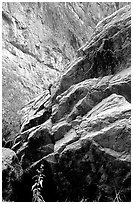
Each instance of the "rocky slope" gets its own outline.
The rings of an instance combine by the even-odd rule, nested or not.
[[[17,184],[21,181],[21,177],[23,173],[23,171],[16,155],[13,151],[7,148],[3,148],[2,151],[2,188],[3,186],[2,195],[3,201],[10,200],[15,200],[17,195],[14,189],[16,188]]]
[[[12,148],[16,153],[21,163],[24,172],[16,193],[21,192],[15,201],[32,201],[31,187],[33,183],[32,178],[36,173],[36,169],[40,168],[40,164],[44,164],[44,172],[46,179],[43,183],[42,195],[45,201],[89,201],[87,202],[97,201],[101,202],[108,201],[130,201],[131,197],[130,180],[130,164],[131,160],[130,156],[131,116],[131,72],[130,68],[131,64],[131,21],[130,6],[126,6],[111,15],[107,17],[98,24],[92,34],[89,41],[78,49],[75,53],[75,58],[68,66],[65,73],[62,75],[57,88],[51,88],[52,94],[48,90],[43,93],[28,103],[22,110],[23,114],[20,134],[16,137]]]
[[[20,121],[21,117],[19,114],[19,110],[31,99],[38,95],[39,93],[43,93],[43,90],[47,89],[50,83],[54,83],[59,79],[61,74],[67,69],[67,64],[75,58],[78,48],[80,47],[89,40],[96,25],[100,20],[109,15],[127,3],[94,3],[86,2],[80,3],[76,2],[60,3],[48,2],[43,3],[39,2],[15,3],[4,2],[2,5],[2,23],[3,53],[2,59],[3,89],[3,136],[7,139],[14,138],[15,134],[19,132],[21,123]]]

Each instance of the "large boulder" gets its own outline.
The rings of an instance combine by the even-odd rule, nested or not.
[[[66,138],[56,142],[55,148],[55,154],[59,155],[58,162],[60,173],[62,172],[66,179],[69,184],[64,190],[64,197],[66,192],[65,191],[70,192],[70,196],[69,199],[73,201],[79,201],[83,197],[89,201],[114,201],[116,198],[116,194],[119,193],[119,201],[130,201],[130,164],[131,160],[130,156],[131,152],[131,123],[130,119],[131,113],[131,107],[130,103],[126,101],[124,97],[119,95],[113,94],[102,101],[83,117],[80,124],[76,125],[75,133],[74,135],[74,131],[69,131]]]
[[[68,200],[75,201],[80,201],[83,197],[89,201],[106,201],[110,202],[111,201],[115,201],[118,193],[120,198],[116,201],[130,201],[131,197],[131,175],[130,171],[131,165],[129,161],[128,156],[109,149],[110,148],[105,148],[98,144],[98,143],[88,139],[84,139],[70,145],[60,156],[59,161],[59,168],[58,175],[62,175],[59,180],[62,180],[63,175],[67,181],[68,185],[64,188],[64,193],[62,188],[62,194],[66,195],[70,192]],[[65,184],[62,182],[62,186]]]
[[[98,104],[90,111],[80,120],[79,120],[77,124],[76,121],[73,121],[73,128],[77,134],[81,139],[89,139],[99,143],[102,147],[110,148],[116,151],[124,152],[128,157],[126,158],[128,159],[130,155],[130,143],[131,117],[131,104],[125,100],[125,98],[119,95],[113,94],[107,98],[103,100]],[[73,137],[73,130],[71,133],[69,130],[68,138],[72,133],[72,139]],[[73,139],[72,142],[73,144]]]
[[[2,148],[2,195],[3,201],[13,201],[17,200],[18,195],[17,192],[17,185],[21,180],[21,178],[23,171],[16,155],[15,152],[7,148]]]

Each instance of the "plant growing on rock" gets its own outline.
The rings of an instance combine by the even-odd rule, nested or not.
[[[35,175],[32,179],[36,180],[35,181],[35,182],[32,187],[33,196],[32,201],[33,202],[45,202],[42,195],[41,194],[42,189],[43,187],[43,183],[44,177],[46,177],[43,173],[44,169],[44,165],[42,163],[39,170],[38,168],[37,171],[37,175]]]

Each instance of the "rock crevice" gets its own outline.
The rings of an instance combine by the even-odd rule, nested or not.
[[[115,12],[98,23],[87,43],[82,46],[81,40],[77,38],[77,34],[80,30],[73,33],[74,25],[70,27],[69,36],[71,45],[76,52],[71,63],[64,68],[64,72],[56,84],[57,88],[54,85],[47,90],[43,90],[42,94],[31,101],[21,109],[22,116],[20,132],[14,141],[12,148],[16,153],[24,172],[20,184],[20,189],[25,183],[27,177],[28,181],[26,186],[27,192],[31,191],[32,182],[32,178],[41,164],[44,164],[46,175],[46,181],[42,194],[45,201],[61,201],[114,202],[131,201],[131,172],[131,90],[131,24],[130,4]],[[23,3],[23,9],[26,9],[27,15],[31,18],[35,15],[45,24],[47,19],[49,19],[49,28],[57,35],[58,22],[54,18],[57,11],[61,12],[63,19],[67,16],[65,23],[71,20],[75,22],[78,20],[81,26],[83,19],[83,14],[87,11],[83,3],[54,3],[51,7],[50,3],[40,3],[31,5],[30,9],[26,8],[27,3]],[[32,11],[38,8],[47,11],[42,19],[42,13],[38,14]],[[94,9],[98,3],[88,3],[88,8]],[[27,199],[31,202],[31,192],[30,192]],[[51,189],[53,189],[53,199],[50,197]],[[8,13],[3,13],[4,18],[8,18]],[[23,196],[21,194],[17,201],[21,201]],[[94,24],[99,20],[95,15]],[[69,12],[74,13],[69,20]],[[121,6],[113,4],[114,8]],[[38,43],[36,47],[38,50],[40,46]],[[52,22],[56,23],[54,26]],[[92,23],[91,27],[94,27]],[[53,12],[50,16],[51,11]]]

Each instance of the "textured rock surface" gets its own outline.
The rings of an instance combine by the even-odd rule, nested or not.
[[[118,151],[119,147],[121,152],[125,152],[125,156],[128,153],[130,156],[130,123],[131,107],[130,103],[127,102],[124,97],[120,96],[121,95],[112,94],[112,95],[105,99],[104,99],[99,103],[90,111],[83,117],[81,119],[77,119],[73,120],[72,124],[74,129],[72,132],[68,132],[69,134],[69,140],[71,139],[73,144],[73,137],[77,140],[79,140],[79,138],[84,138],[88,139],[88,138],[92,139],[100,144],[101,146],[113,149],[113,150]],[[65,139],[64,137],[64,143],[63,140],[60,143],[60,148],[65,146],[64,145]],[[122,135],[120,137],[119,133],[121,134],[122,131]],[[58,147],[58,143],[57,142],[56,146]],[[66,145],[67,147],[67,143],[66,141]],[[76,132],[76,134],[73,133]],[[120,149],[122,148],[123,150]]]
[[[12,201],[16,200],[18,195],[17,194],[15,190],[16,183],[19,182],[20,182],[22,174],[23,171],[16,155],[15,152],[7,148],[2,148],[2,196],[4,201]]]
[[[70,194],[68,200],[80,201],[83,196],[89,201],[114,201],[116,196],[115,191],[120,193],[121,200],[130,200],[130,162],[128,162],[128,159],[124,158],[121,160],[121,156],[116,152],[104,147],[104,148],[97,143],[86,139],[80,141],[82,142],[73,143],[73,145],[69,146],[67,150],[60,156],[59,162],[62,170],[60,171],[65,177],[69,185],[66,185],[65,192],[64,190],[64,195],[68,195],[68,191]]]
[[[22,112],[24,112],[23,120],[20,122],[22,123],[21,128],[21,132],[26,131],[26,130],[36,126],[43,123],[47,120],[48,120],[51,115],[52,109],[51,104],[50,95],[48,91],[46,91],[40,96],[31,101],[24,107]],[[38,121],[37,119],[38,117]]]
[[[76,56],[77,49],[82,46],[88,41],[96,25],[100,20],[114,12],[128,3],[119,3],[119,5],[113,3],[69,2],[65,3],[35,2],[20,3],[14,2],[4,2],[2,5],[2,27],[3,51],[2,55],[3,93],[3,136],[7,139],[14,137],[15,134],[19,132],[20,128],[20,120],[21,116],[19,114],[20,109],[31,99],[41,93],[46,89],[51,82],[55,86],[55,82],[59,79],[61,74],[69,67],[65,66]]]
[[[53,191],[54,193],[54,201],[86,201],[90,202],[97,201],[118,201],[131,201],[130,167],[131,160],[130,156],[131,144],[131,72],[130,68],[131,64],[131,53],[130,36],[131,30],[130,19],[130,6],[126,6],[105,19],[98,24],[89,41],[77,51],[77,56],[74,61],[67,66],[66,71],[62,76],[57,89],[52,89],[52,96],[46,91],[26,105],[22,110],[23,114],[21,125],[21,132],[16,138],[12,148],[16,153],[22,164],[23,169],[25,169],[25,177],[29,178],[27,186],[27,195],[31,189],[31,181],[36,169],[42,163],[46,165],[46,172],[52,171],[51,173],[52,181],[55,186]],[[48,189],[46,198],[43,191],[46,201],[50,201],[50,192]],[[24,178],[23,184],[27,181]],[[47,184],[50,182],[48,177]],[[28,200],[31,201],[30,195]]]
[[[50,133],[51,126],[51,122],[50,120],[45,123],[34,128],[32,128],[24,132],[19,135],[20,139],[20,141],[18,142],[16,141],[12,148],[15,152],[16,151],[19,158],[21,160],[22,166],[24,169],[28,167],[32,164],[40,159],[45,156],[53,152],[54,150],[54,138],[51,132]]]
[[[103,23],[98,24],[95,31],[90,40],[86,45],[81,48],[79,52],[83,52],[82,57],[80,56],[74,64],[70,65],[70,67],[62,77],[60,87],[56,94],[59,94],[63,92],[67,89],[72,85],[84,80],[88,78],[92,78],[105,75],[113,74],[129,66],[131,62],[131,54],[130,45],[131,33],[130,26],[131,22],[130,11],[130,7],[128,6],[121,9],[117,15],[118,12],[116,12],[101,22]]]
[[[107,97],[113,93],[119,94],[125,97],[127,101],[131,102],[131,71],[129,67],[128,69],[124,70],[113,76],[113,75],[106,76],[102,78],[98,78],[88,79],[82,82],[70,87],[67,91],[62,94],[60,99],[58,105],[56,104],[53,112],[52,119],[55,123],[56,122],[63,118],[67,120],[67,121],[71,121],[75,119],[78,116],[82,116],[84,115],[103,99]]]

